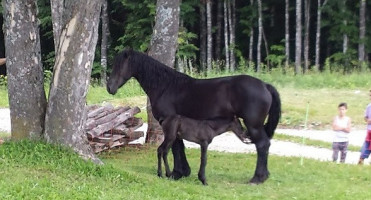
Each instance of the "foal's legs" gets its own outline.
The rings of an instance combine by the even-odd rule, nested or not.
[[[166,173],[166,177],[168,177],[172,174],[171,173],[167,158],[168,152],[173,142],[174,141],[165,136],[165,138],[162,144],[158,147],[157,152],[158,164],[158,168],[157,173],[159,177],[162,177],[162,158],[164,161],[165,169]]]
[[[209,145],[207,141],[201,141],[200,145],[201,147],[201,157],[200,168],[198,174],[198,179],[204,184],[202,185],[207,185],[205,173],[205,169],[207,162],[207,151],[208,145]]]

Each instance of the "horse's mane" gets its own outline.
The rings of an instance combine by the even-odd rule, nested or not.
[[[129,64],[135,72],[136,79],[141,83],[142,87],[151,88],[178,87],[177,86],[187,83],[193,79],[187,75],[179,72],[165,65],[151,57],[145,54],[131,50],[124,50],[122,54],[120,54],[122,58],[118,58],[118,62],[123,62],[127,58],[129,58]]]

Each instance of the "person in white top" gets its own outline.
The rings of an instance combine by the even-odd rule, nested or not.
[[[332,129],[333,129],[335,133],[334,136],[332,148],[333,148],[333,154],[332,158],[335,163],[338,159],[338,155],[340,150],[341,157],[340,158],[340,163],[344,163],[346,158],[349,139],[348,137],[351,129],[351,121],[350,117],[346,116],[347,108],[347,104],[345,103],[340,103],[338,106],[338,115],[334,117],[332,125]]]

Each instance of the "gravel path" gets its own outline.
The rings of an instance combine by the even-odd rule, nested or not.
[[[270,154],[282,156],[291,156],[309,158],[324,161],[331,161],[332,154],[332,150],[324,148],[320,148],[296,143],[274,140],[271,141]],[[233,133],[228,132],[214,138],[213,142],[209,146],[209,150],[213,150],[225,152],[240,153],[249,153],[256,152],[255,147],[252,143],[248,145],[241,142]],[[276,129],[276,134],[283,134],[302,137],[317,140],[332,142],[333,132],[329,130],[322,131],[310,130],[280,129]],[[9,109],[0,109],[0,131],[10,132],[11,129],[10,124],[10,114]],[[350,139],[349,143],[353,145],[362,146],[366,133],[364,130],[353,130],[350,135]],[[360,152],[354,152],[348,151],[346,163],[351,164],[357,164]],[[191,142],[185,141],[185,146],[188,148],[199,148],[199,145]],[[132,142],[135,143],[144,143],[144,137]],[[145,132],[147,129],[147,124],[144,124],[140,129]],[[369,163],[367,160],[365,163]]]

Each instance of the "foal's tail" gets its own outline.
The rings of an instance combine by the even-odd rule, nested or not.
[[[272,138],[274,134],[274,132],[279,122],[281,115],[281,103],[280,96],[278,92],[272,85],[268,84],[266,84],[266,87],[271,94],[272,98],[272,103],[269,110],[269,114],[267,122],[264,126],[264,128],[269,138]]]

